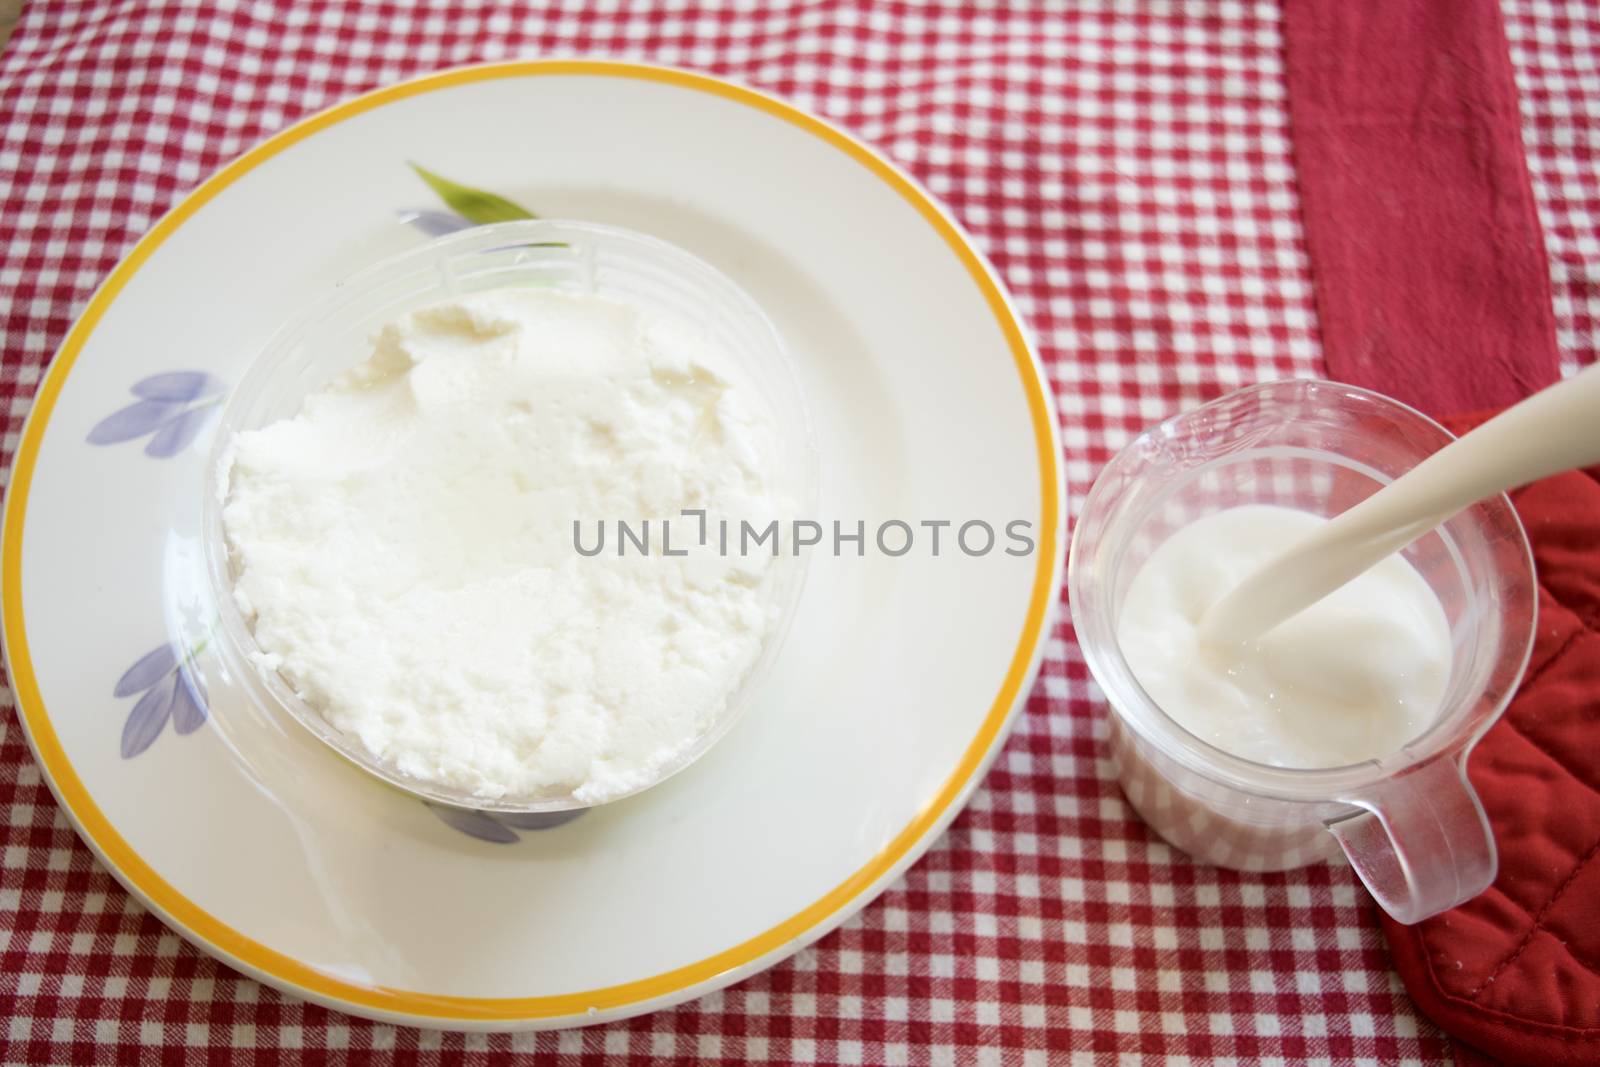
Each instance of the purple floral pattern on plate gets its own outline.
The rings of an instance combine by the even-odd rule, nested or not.
[[[407,209],[397,213],[402,223],[408,224],[431,237],[442,236],[470,228],[475,224],[452,212],[427,209]]]
[[[197,649],[181,658],[172,644],[164,643],[139,658],[116,682],[112,693],[116,699],[139,695],[124,723],[120,745],[121,758],[130,759],[150,748],[170,721],[177,735],[193,734],[206,721],[208,714],[205,688],[192,664]]]
[[[447,825],[468,836],[493,844],[512,844],[522,840],[519,831],[528,832],[550,829],[569,823],[583,814],[586,809],[541,813],[496,813],[425,802],[428,809]]]
[[[152,375],[137,381],[130,389],[134,402],[111,413],[93,426],[86,437],[88,443],[99,446],[112,445],[147,437],[144,453],[155,458],[170,458],[184,451],[194,440],[214,409],[223,400],[224,384],[217,379],[201,371],[172,371]]]

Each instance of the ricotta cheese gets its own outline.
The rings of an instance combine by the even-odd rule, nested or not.
[[[370,358],[307,398],[295,417],[236,435],[222,460],[223,525],[235,579],[235,599],[255,635],[259,667],[278,672],[311,708],[378,758],[411,776],[483,799],[568,795],[587,803],[603,802],[649,784],[681,760],[722,715],[761,652],[777,615],[769,554],[727,559],[695,542],[696,523],[679,512],[774,517],[775,430],[735,387],[720,356],[683,325],[607,299],[529,288],[476,293],[403,315],[376,336]],[[597,555],[579,554],[574,522],[590,550],[600,528],[654,518],[649,555],[611,535]],[[662,554],[662,518],[674,518],[672,552]]]

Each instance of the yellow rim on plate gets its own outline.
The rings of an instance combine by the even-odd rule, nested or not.
[[[121,881],[177,926],[244,968],[317,997],[382,1012],[445,1021],[538,1020],[619,1008],[673,996],[753,962],[799,940],[852,903],[899,863],[946,813],[982,766],[1019,696],[1048,617],[1061,530],[1059,475],[1050,410],[1020,325],[995,279],[962,233],[924,191],[865,144],[825,122],[761,92],[707,76],[674,69],[614,61],[556,60],[490,64],[446,71],[362,95],[303,120],[247,152],[194,190],[150,231],[108,277],[71,330],[44,377],[18,446],[5,507],[3,534],[3,627],[11,680],[33,748],[56,793],[82,833]],[[514,998],[456,997],[359,984],[326,974],[253,940],[209,914],[170,885],[130,847],[99,808],[64,753],[43,702],[27,644],[21,585],[22,539],[29,491],[38,451],[55,402],[74,363],[102,316],[154,251],[214,196],[252,169],[301,140],[352,117],[407,97],[479,81],[550,74],[631,78],[712,94],[770,114],[803,130],[852,157],[915,208],[955,252],[986,299],[1006,339],[1027,397],[1040,468],[1041,515],[1036,569],[1025,623],[1009,667],[982,726],[933,800],[870,861],[805,909],[758,935],[697,962],[632,982],[567,994]]]

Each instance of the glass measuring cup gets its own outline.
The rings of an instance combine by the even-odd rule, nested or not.
[[[1167,841],[1202,860],[1240,870],[1282,870],[1333,858],[1341,848],[1380,905],[1401,922],[1413,923],[1474,897],[1492,882],[1498,866],[1493,836],[1464,770],[1471,748],[1507,705],[1525,669],[1534,631],[1536,600],[1532,556],[1521,523],[1504,494],[1475,504],[1403,551],[1439,598],[1450,626],[1453,660],[1445,697],[1430,726],[1395,753],[1349,766],[1311,770],[1274,767],[1231,755],[1195,737],[1165,714],[1135,680],[1116,640],[1119,611],[1129,585],[1150,553],[1178,528],[1209,512],[1245,504],[1277,504],[1331,517],[1368,496],[1452,439],[1445,429],[1407,406],[1363,389],[1330,382],[1298,380],[1267,383],[1243,389],[1145,430],[1106,466],[1088,495],[1074,533],[1068,567],[1069,598],[1084,659],[1109,702],[1110,754],[1121,785],[1132,806]]]

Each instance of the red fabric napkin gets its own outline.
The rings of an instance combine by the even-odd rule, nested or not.
[[[1509,1063],[1563,1067],[1600,1064],[1600,758],[1600,552],[1600,469],[1566,473],[1534,484],[1512,494],[1533,546],[1540,586],[1539,626],[1525,681],[1512,704],[1475,751],[1468,768],[1494,828],[1500,855],[1499,877],[1487,892],[1450,912],[1410,927],[1383,918],[1394,962],[1416,1004],[1451,1035]],[[1452,431],[1463,433],[1487,416],[1446,420]]]
[[[1290,0],[1284,22],[1292,140],[1324,350],[1331,377],[1381,391],[1429,412],[1462,412],[1506,405],[1557,379],[1558,367],[1548,265],[1522,144],[1515,86],[1497,0]]]
[[[1291,127],[1324,351],[1331,376],[1379,390],[1429,412],[1503,407],[1556,380],[1558,368],[1548,266],[1522,148],[1516,92],[1496,0],[1290,0],[1284,23]],[[1458,909],[1411,927],[1383,919],[1395,965],[1418,1007],[1459,1040],[1462,1063],[1484,1063],[1488,1056],[1549,1067],[1600,1062],[1600,750],[1600,477],[1574,471],[1523,489],[1512,496],[1534,546],[1541,586],[1536,644],[1524,683],[1512,705],[1475,751],[1469,770],[1494,827],[1500,851],[1500,874],[1491,889]],[[1487,416],[1454,419],[1451,428],[1461,433]]]

